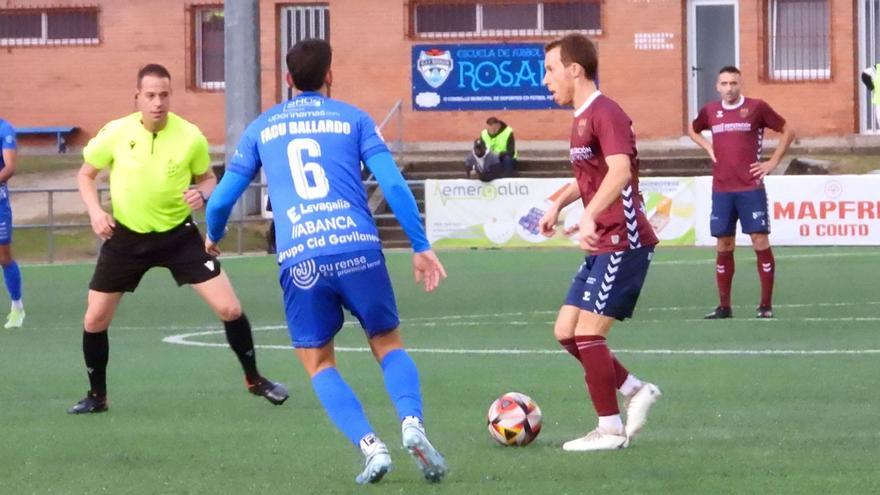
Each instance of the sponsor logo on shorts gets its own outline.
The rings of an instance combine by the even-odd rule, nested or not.
[[[312,258],[295,265],[289,269],[289,274],[295,286],[301,289],[306,290],[314,286],[320,277],[320,275],[315,262]]]
[[[322,275],[330,277],[341,277],[366,270],[378,266],[382,260],[369,261],[366,256],[356,256],[354,257],[340,260],[330,263],[325,263],[317,266],[317,270]]]
[[[204,263],[204,265],[209,271],[213,272],[215,269],[215,264],[213,260],[209,260]]]

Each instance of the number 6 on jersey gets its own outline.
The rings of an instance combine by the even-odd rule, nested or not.
[[[307,200],[324,198],[329,192],[329,184],[324,170],[320,164],[314,161],[303,162],[302,152],[306,152],[309,158],[321,158],[321,149],[319,143],[313,139],[302,138],[293,140],[288,144],[287,152],[295,190],[300,197]],[[310,182],[307,173],[311,173],[312,184]]]

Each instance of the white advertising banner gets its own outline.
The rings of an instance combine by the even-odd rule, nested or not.
[[[487,183],[474,180],[427,180],[425,189],[426,227],[429,241],[437,247],[505,247],[542,245],[549,246],[569,246],[576,243],[575,236],[565,237],[563,230],[576,224],[583,209],[579,200],[560,212],[558,232],[551,238],[544,237],[538,230],[538,222],[557,195],[571,182],[573,178],[554,178],[550,179],[502,179]],[[643,178],[641,184],[647,215],[663,243],[667,245],[693,245],[695,241],[695,191],[693,178]]]
[[[572,179],[553,179],[505,179],[484,183],[474,180],[427,180],[425,192],[427,233],[430,241],[438,247],[565,246],[575,244],[575,237],[565,237],[561,230],[577,223],[583,208],[577,201],[561,212],[556,235],[548,239],[538,233],[537,224],[552,200]],[[770,176],[765,181],[768,197],[772,245],[880,245],[880,175],[839,175],[835,176]],[[674,177],[652,177],[640,179],[647,215],[663,245],[716,245],[708,227],[711,210],[711,177],[678,178]],[[750,238],[737,230],[737,244],[750,245]]]
[[[767,191],[771,233],[770,240],[772,245],[880,245],[880,175],[829,175],[825,176],[773,176],[765,178],[765,186]],[[709,231],[709,219],[711,211],[711,177],[699,177],[696,182],[697,205],[696,214],[696,245],[716,245]],[[737,230],[737,244],[750,245],[750,239]]]

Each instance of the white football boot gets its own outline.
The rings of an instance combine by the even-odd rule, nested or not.
[[[659,399],[662,395],[660,390],[656,385],[645,382],[640,389],[631,396],[625,400],[626,417],[625,432],[628,439],[630,440],[639,433],[647,421],[647,417],[650,409]]]
[[[358,484],[376,483],[380,481],[386,473],[390,471],[392,467],[392,462],[386,445],[374,435],[370,434],[360,441],[360,446],[365,458],[365,469],[355,478]]]
[[[628,442],[626,436],[623,432],[617,433],[612,433],[606,432],[597,428],[585,436],[580,438],[563,443],[563,450],[572,452],[581,451],[615,450],[625,448]]]
[[[444,458],[433,446],[429,441],[425,432],[424,427],[419,419],[412,416],[407,416],[402,423],[402,439],[403,447],[410,453],[426,479],[430,482],[436,483],[441,481],[446,474],[448,470],[446,462]]]

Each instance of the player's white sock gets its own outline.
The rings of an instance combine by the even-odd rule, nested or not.
[[[643,382],[639,380],[636,376],[630,373],[627,377],[624,382],[619,389],[619,391],[623,396],[629,397],[636,393],[643,385]]]
[[[362,452],[366,457],[372,454],[380,444],[383,444],[379,438],[373,433],[369,433],[362,438],[359,442],[359,446]]]
[[[598,425],[601,430],[608,433],[621,434],[624,430],[624,426],[619,414],[608,416],[600,416],[598,419]]]
[[[409,427],[415,427],[424,430],[424,427],[421,420],[415,416],[406,416],[403,420],[401,424],[403,430]]]
[[[20,310],[24,309],[23,302],[20,298],[19,300],[13,300],[11,303],[11,309],[16,309]]]

